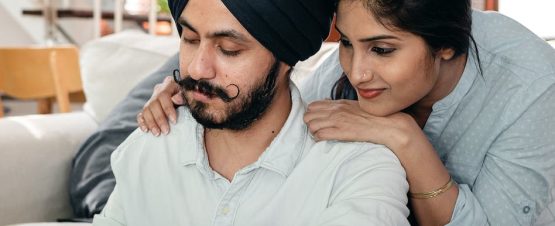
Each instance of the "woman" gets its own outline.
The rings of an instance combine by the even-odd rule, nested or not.
[[[555,178],[555,118],[551,112],[555,109],[555,51],[542,40],[511,19],[495,13],[472,12],[469,0],[340,0],[337,7],[337,30],[341,33],[339,60],[345,75],[338,80],[332,90],[334,99],[355,99],[359,100],[324,100],[310,103],[304,119],[316,140],[366,141],[386,145],[397,155],[407,173],[413,214],[421,225],[514,225],[555,224],[555,204],[553,199]],[[157,134],[168,131],[165,118],[176,121],[170,97],[178,88],[168,79],[158,90],[138,118],[141,128]],[[318,85],[337,78],[336,74],[317,74],[300,90],[323,99],[330,89]],[[325,63],[320,72],[328,70],[330,63]],[[179,105],[178,98],[173,101]]]

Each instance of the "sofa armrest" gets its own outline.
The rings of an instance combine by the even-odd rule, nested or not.
[[[79,146],[97,127],[97,123],[87,114],[83,112],[76,112],[72,113],[44,115],[34,115],[2,118],[0,121],[0,225],[25,222],[50,221],[73,216],[69,200],[68,183],[72,159]]]

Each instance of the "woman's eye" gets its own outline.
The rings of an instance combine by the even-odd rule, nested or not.
[[[341,40],[340,38],[340,44],[344,46],[345,47],[350,47],[352,46],[351,42],[347,40],[342,38]]]
[[[379,55],[384,55],[389,54],[395,51],[397,49],[393,48],[385,48],[377,47],[373,47],[372,46],[371,51],[374,52]]]

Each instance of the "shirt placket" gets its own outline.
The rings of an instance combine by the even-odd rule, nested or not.
[[[214,226],[231,226],[234,224],[238,207],[239,207],[241,197],[250,182],[254,176],[254,172],[250,172],[242,173],[238,172],[231,183],[230,183],[224,178],[218,175],[219,179],[218,177],[215,181],[222,190],[225,191],[216,210],[213,223]]]

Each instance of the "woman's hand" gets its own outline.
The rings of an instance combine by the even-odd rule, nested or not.
[[[164,79],[163,83],[157,84],[154,88],[153,94],[149,101],[145,105],[142,110],[137,116],[138,124],[142,131],[146,132],[150,131],[153,135],[158,136],[162,133],[167,135],[169,132],[169,125],[168,120],[176,124],[177,115],[174,105],[182,105],[184,101],[181,94],[179,85],[169,76]]]
[[[410,115],[400,112],[381,117],[372,115],[359,108],[358,101],[344,100],[325,100],[311,103],[305,113],[304,120],[316,140],[335,140],[368,142],[385,145],[397,156],[406,173],[411,193],[419,193],[433,191],[442,186],[450,179],[449,173],[442,163],[433,147],[417,123]],[[458,186],[455,186],[439,196],[432,199],[412,199],[413,209],[421,225],[443,225],[449,222],[458,194]]]
[[[309,105],[304,117],[304,120],[316,140],[330,140],[353,141],[369,142],[386,145],[393,150],[402,145],[408,143],[410,138],[415,134],[421,134],[425,140],[424,135],[413,118],[407,114],[401,112],[382,117],[371,115],[360,108],[357,101],[349,100],[324,100],[314,102]]]

